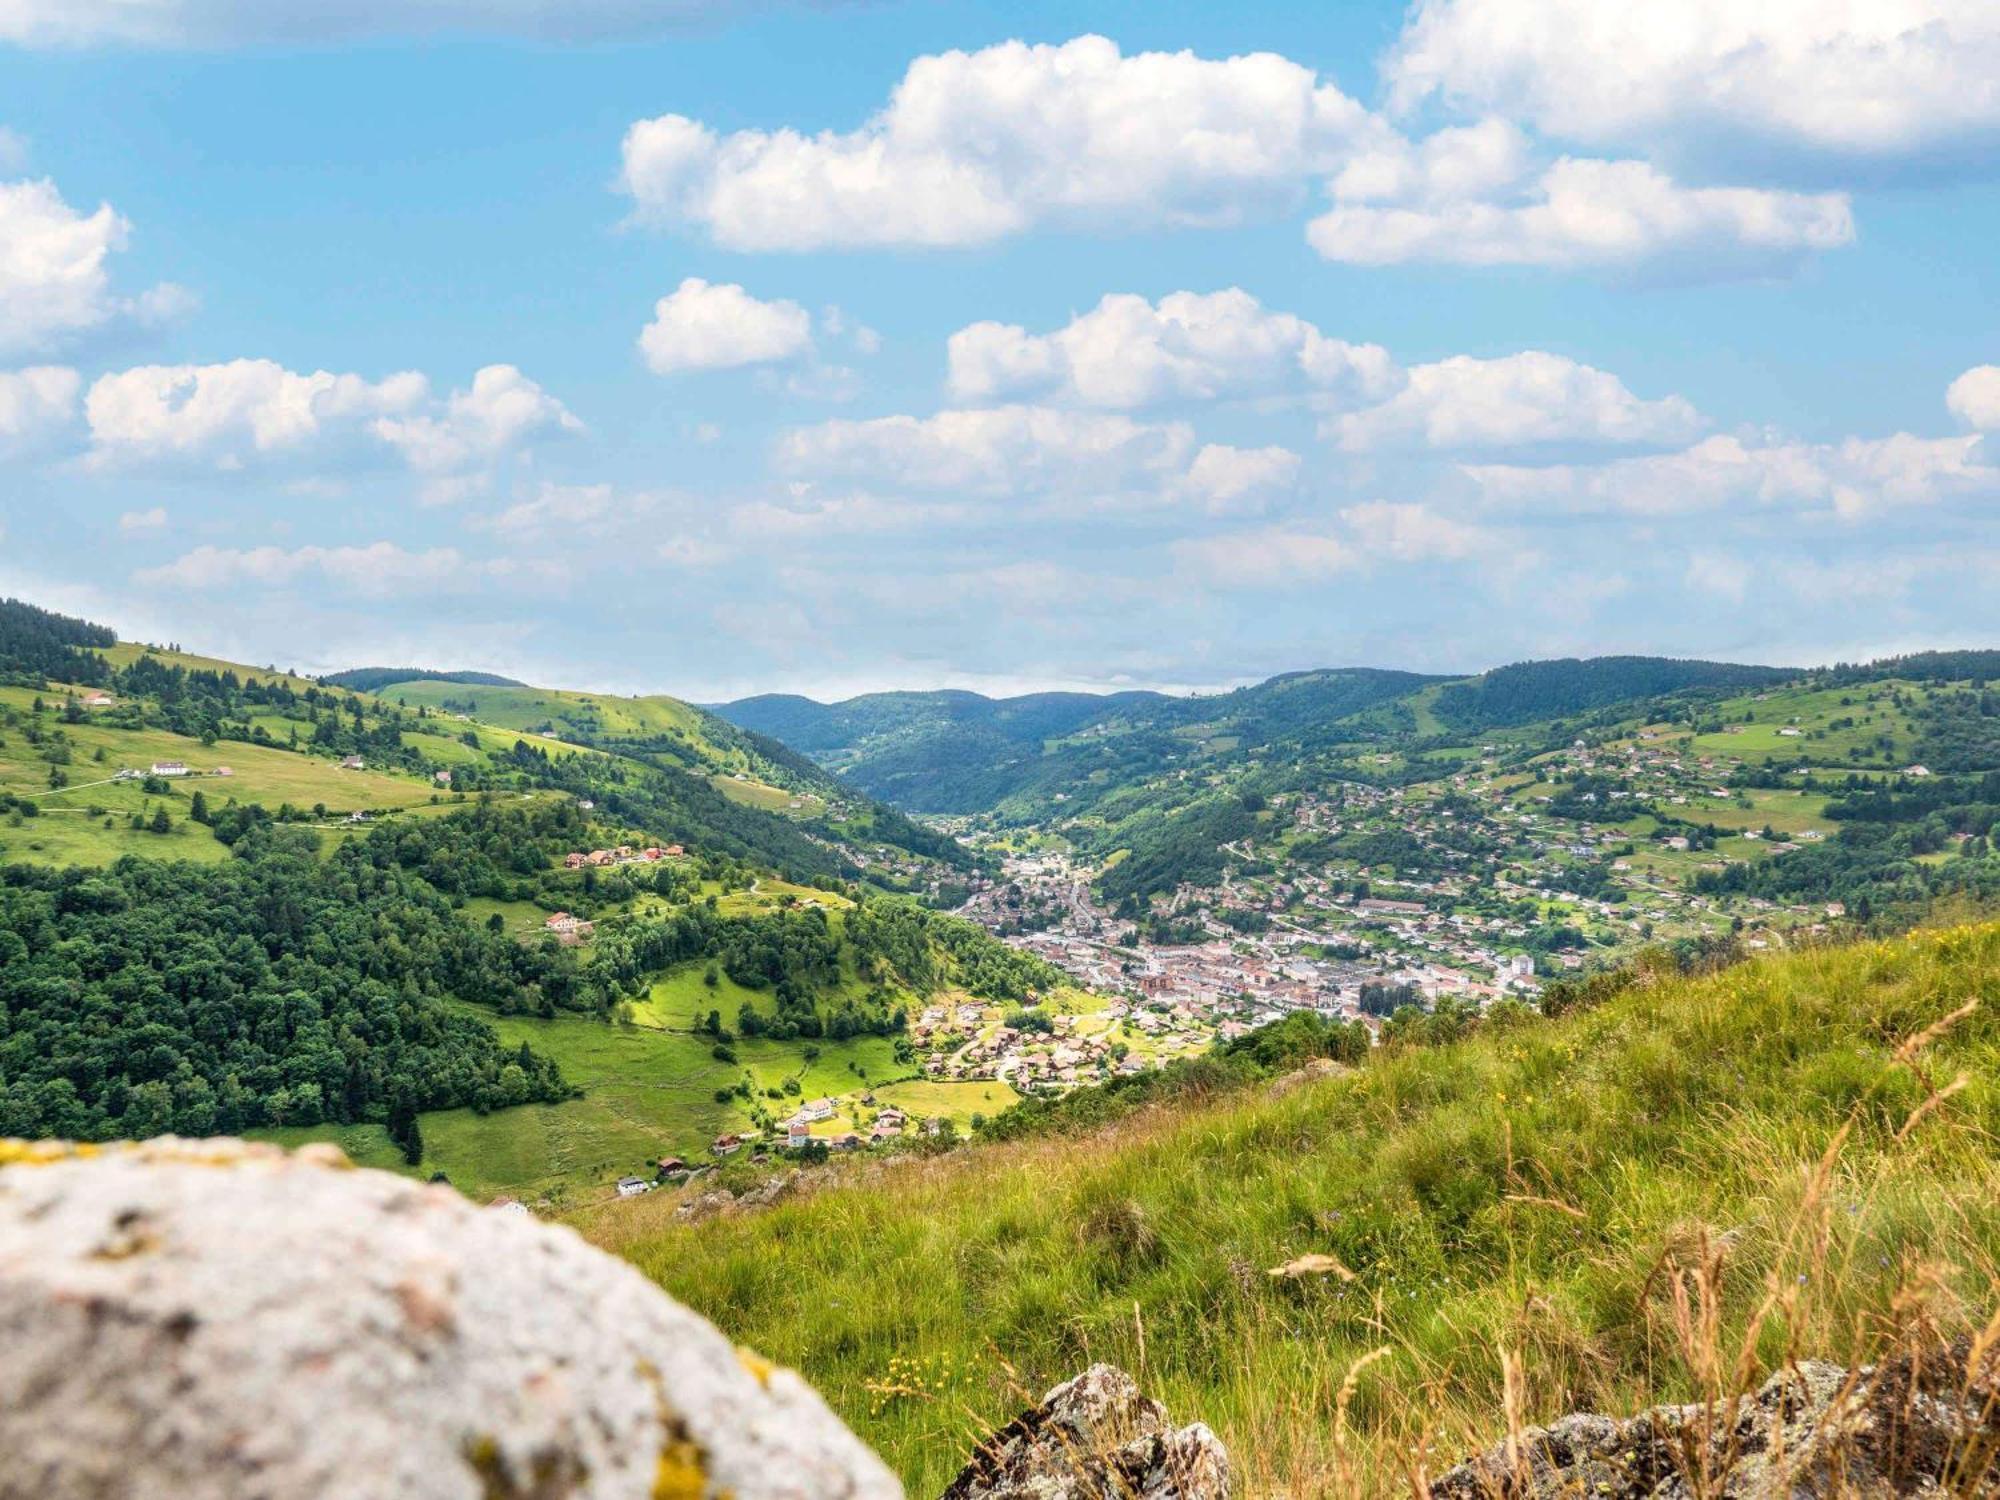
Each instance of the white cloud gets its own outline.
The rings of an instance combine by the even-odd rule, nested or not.
[[[185,309],[187,293],[165,284],[131,300],[113,294],[106,262],[129,238],[130,225],[106,203],[87,215],[71,207],[47,179],[0,183],[0,355],[46,349],[123,320],[138,323],[165,321]]]
[[[1401,108],[1435,96],[1455,107],[1526,119],[1551,135],[1594,144],[1731,148],[1751,139],[1826,157],[1889,159],[1937,149],[1963,151],[2000,132],[2000,10],[1988,0],[1681,0],[1667,6],[1608,4],[1600,0],[1420,0],[1384,70]]]
[[[368,467],[392,453],[425,478],[427,500],[455,498],[482,489],[497,466],[541,440],[582,430],[580,422],[557,400],[511,365],[493,365],[477,371],[470,387],[439,401],[422,374],[403,371],[376,382],[350,373],[295,373],[270,360],[242,359],[211,365],[144,366],[100,376],[84,401],[92,441],[89,462],[97,468],[159,467],[234,471],[262,465],[312,471],[296,482],[309,485],[326,474]]]
[[[1748,507],[1829,512],[1850,521],[1893,508],[1935,504],[1959,496],[2000,492],[2000,470],[1981,461],[1979,435],[1933,439],[1898,433],[1882,439],[1847,438],[1837,443],[1815,444],[1717,435],[1676,453],[1626,458],[1599,465],[1563,465],[1539,468],[1505,465],[1469,465],[1462,468],[1486,504],[1495,508],[1672,515]]]
[[[1809,253],[1845,246],[1855,237],[1851,208],[1845,193],[1810,194],[1745,187],[1685,187],[1645,162],[1564,158],[1505,187],[1470,174],[1462,180],[1482,191],[1466,194],[1455,183],[1424,177],[1405,201],[1379,201],[1393,173],[1349,186],[1369,196],[1342,200],[1308,225],[1308,241],[1326,259],[1366,265],[1427,262],[1475,266],[1519,265],[1566,269],[1632,269],[1655,266],[1674,276],[1774,274],[1788,270]]]
[[[947,410],[927,418],[901,415],[862,421],[837,420],[794,430],[781,439],[776,458],[784,470],[814,477],[877,479],[903,488],[1002,496],[1044,489],[1116,489],[1184,472],[1195,448],[1193,433],[1185,424],[1143,424],[1126,417],[1031,406],[1009,406],[989,409]]]
[[[1172,491],[1189,497],[1205,508],[1215,512],[1255,508],[1268,498],[1295,486],[1301,465],[1300,455],[1281,447],[1246,449],[1208,443],[1197,452],[1185,476]]]
[[[82,379],[74,369],[56,366],[42,366],[0,373],[0,452],[35,448],[74,419]]]
[[[694,370],[712,370],[794,359],[812,351],[811,315],[794,301],[760,301],[737,283],[714,283],[690,276],[672,293],[656,302],[653,321],[641,332],[639,343],[648,365],[657,374],[667,375]]]
[[[1497,545],[1483,529],[1441,515],[1423,504],[1376,501],[1345,507],[1339,513],[1356,546],[1370,556],[1402,562],[1461,559]]]
[[[1232,587],[1293,585],[1323,580],[1359,568],[1365,559],[1349,541],[1323,531],[1293,526],[1272,526],[1253,530],[1187,539],[1172,544],[1177,566],[1203,583]]]
[[[1107,294],[1093,310],[1049,334],[1035,335],[1018,326],[983,321],[961,329],[948,340],[948,384],[954,398],[973,403],[1030,397],[1127,410],[1174,401],[1198,401],[1313,392],[1340,401],[1377,400],[1395,390],[1401,374],[1384,348],[1335,340],[1295,315],[1266,311],[1250,293],[1232,288],[1214,293],[1174,292],[1154,303],[1132,294]]]
[[[1689,442],[1706,424],[1691,404],[1677,395],[1650,401],[1635,396],[1615,375],[1549,352],[1528,351],[1494,360],[1460,356],[1410,369],[1406,388],[1385,403],[1330,420],[1327,431],[1346,452],[1363,452],[1386,448],[1476,449],[1548,444],[1677,444]]]
[[[134,579],[143,585],[202,591],[241,585],[266,588],[289,587],[313,578],[344,591],[371,597],[389,597],[411,589],[471,589],[498,579],[546,579],[555,576],[547,566],[504,559],[471,560],[450,546],[411,551],[386,540],[363,546],[305,546],[289,550],[269,545],[246,550],[201,546],[165,565],[137,572]]]
[[[1363,570],[1377,562],[1408,564],[1457,561],[1498,550],[1500,542],[1485,529],[1440,514],[1425,505],[1376,500],[1343,508],[1337,514],[1338,526],[1292,522],[1180,540],[1171,547],[1179,570],[1207,587],[1293,587]]]
[[[623,184],[647,221],[701,229],[725,247],[750,250],[801,250],[862,245],[951,246],[987,243],[1039,223],[1132,227],[1224,224],[1295,201],[1307,177],[1337,168],[1356,140],[1380,129],[1361,106],[1299,64],[1268,52],[1212,61],[1187,52],[1122,55],[1113,41],[1086,35],[1060,45],[1004,44],[915,58],[880,113],[849,133],[746,130],[723,135],[686,116],[668,115],[635,123],[625,137]]]
[[[950,508],[933,503],[861,493],[828,496],[812,492],[777,499],[752,499],[728,508],[724,516],[729,533],[750,542],[773,537],[790,538],[855,535],[934,528],[954,515]]]
[[[2000,366],[1984,365],[1969,369],[1951,383],[1946,394],[1947,408],[1965,425],[1979,432],[2000,432]]]
[[[514,366],[489,365],[476,371],[471,388],[454,392],[439,410],[378,417],[370,426],[375,436],[400,451],[412,468],[430,477],[424,497],[433,503],[454,500],[482,488],[492,467],[536,442],[582,432],[582,423],[560,402]]]
[[[211,365],[142,366],[101,376],[89,390],[85,408],[98,461],[179,459],[235,469],[256,456],[309,450],[342,434],[352,438],[366,423],[389,414],[414,410],[429,398],[423,376],[407,371],[374,383],[354,374],[295,373],[267,359],[243,359]]]
[[[333,43],[372,36],[481,35],[570,40],[662,34],[748,9],[744,0],[143,0],[6,0],[0,7],[0,40],[33,47],[116,45],[214,48],[259,44],[304,45]]]
[[[594,537],[604,536],[626,521],[647,515],[655,506],[657,498],[649,494],[627,495],[607,484],[569,485],[544,482],[531,498],[513,504],[496,515],[471,520],[473,527],[526,538],[551,536],[560,533],[579,533]]]
[[[155,506],[145,510],[128,511],[120,515],[117,523],[120,531],[129,534],[163,529],[167,525],[168,515],[164,507]]]
[[[1293,481],[1298,457],[1281,447],[1247,450],[1198,442],[1187,423],[1141,423],[1127,416],[1049,407],[1017,405],[994,408],[947,410],[926,418],[903,415],[860,421],[833,421],[791,431],[779,442],[775,461],[787,473],[817,480],[854,480],[949,497],[1062,497],[1100,506],[1189,502],[1210,510],[1239,507]]]

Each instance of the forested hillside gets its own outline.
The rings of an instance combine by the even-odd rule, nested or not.
[[[44,610],[18,599],[0,599],[0,683],[38,685],[49,678],[88,685],[104,681],[105,664],[86,648],[113,646],[117,636],[107,628]]]
[[[263,828],[245,838],[236,859],[215,868],[127,859],[101,872],[0,866],[0,1134],[88,1139],[239,1132],[256,1127],[412,1117],[415,1111],[468,1106],[482,1110],[567,1096],[559,1070],[529,1049],[503,1050],[490,1027],[443,1004],[448,997],[508,1010],[568,1001],[578,982],[573,964],[469,927],[431,885],[350,845],[322,861],[309,833]]]

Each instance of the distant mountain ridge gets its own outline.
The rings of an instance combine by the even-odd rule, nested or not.
[[[1587,713],[1610,705],[1686,691],[1751,691],[1797,676],[1795,669],[1660,657],[1614,656],[1515,663],[1467,677],[1373,668],[1313,669],[1287,673],[1230,692],[1190,696],[1138,690],[1103,694],[1055,692],[995,698],[964,690],[876,693],[826,704],[798,695],[763,695],[714,706],[713,713],[743,728],[781,740],[878,797],[913,810],[937,813],[1005,811],[1030,801],[1069,800],[1095,787],[1208,753],[1240,753],[1261,747],[1284,747],[1288,755],[1312,754],[1364,727],[1378,732],[1467,734]]]

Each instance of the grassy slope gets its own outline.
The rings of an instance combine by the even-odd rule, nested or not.
[[[1734,1245],[1713,1278],[1719,1333],[1691,1344],[1721,1351],[1725,1371],[1747,1336],[1749,1378],[1794,1351],[1843,1358],[1865,1354],[1915,1317],[1981,1321],[1995,1304],[2000,1230],[2000,1014],[1989,1007],[1949,1027],[1919,1059],[1936,1084],[1967,1078],[1898,1144],[1893,1136],[1927,1098],[1916,1071],[1895,1061],[1897,1045],[2000,983],[2000,923],[1759,961],[1702,980],[1661,982],[1560,1022],[1531,1022],[1444,1049],[1384,1057],[1333,1081],[1152,1112],[1099,1139],[1022,1142],[901,1165],[762,1213],[676,1226],[668,1194],[586,1213],[582,1227],[741,1339],[797,1367],[901,1470],[913,1493],[935,1493],[975,1435],[1094,1358],[1131,1367],[1178,1417],[1214,1424],[1242,1468],[1247,1495],[1401,1489],[1411,1441],[1430,1441],[1433,1470],[1503,1429],[1503,1361],[1519,1360],[1519,1409],[1532,1421],[1580,1406],[1622,1411],[1703,1387],[1674,1331],[1675,1286],[1693,1291],[1705,1234]],[[1265,1271],[1311,1251],[1336,1256],[1354,1275],[1273,1280]],[[1344,1442],[1338,1418],[1343,1384],[1376,1349],[1386,1351],[1354,1379]],[[1751,1309],[1768,1293],[1778,1300],[1750,1336]]]

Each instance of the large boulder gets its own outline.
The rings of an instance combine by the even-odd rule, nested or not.
[[[1991,1349],[1975,1359],[1968,1343],[1854,1370],[1811,1360],[1777,1372],[1754,1393],[1734,1401],[1657,1407],[1625,1420],[1581,1412],[1528,1431],[1443,1475],[1430,1489],[1434,1500],[1552,1500],[1562,1496],[1598,1500],[1832,1500],[1882,1500],[1894,1496],[2000,1497],[2000,1368]]]
[[[450,1189],[350,1167],[337,1151],[167,1139],[114,1148],[0,1142],[0,1500],[586,1500],[892,1500],[900,1484],[797,1376],[746,1353],[624,1264],[521,1212],[476,1208]]]
[[[1174,1430],[1162,1405],[1140,1393],[1131,1376],[1111,1365],[1098,1364],[1050,1391],[1043,1401],[980,1444],[972,1460],[942,1496],[942,1500],[1227,1500],[1230,1480],[1227,1454],[1209,1428],[1198,1423]]]

